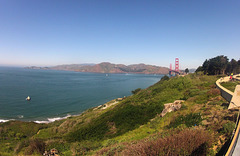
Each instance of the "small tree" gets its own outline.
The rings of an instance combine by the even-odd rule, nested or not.
[[[134,90],[133,89],[132,93],[135,94],[139,92],[140,90],[141,92],[141,88],[138,88]]]
[[[187,67],[185,70],[186,75],[187,74],[189,73],[189,69]]]
[[[204,70],[202,66],[200,66],[196,69],[195,73],[199,72],[203,72]]]
[[[235,73],[237,73],[238,62],[234,59],[232,59],[230,63],[231,65],[231,70],[232,68],[231,73],[237,74]]]
[[[166,75],[162,77],[161,80],[162,81],[169,80],[169,77]]]

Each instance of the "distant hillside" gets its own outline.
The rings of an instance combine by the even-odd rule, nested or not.
[[[165,67],[162,67],[150,65],[140,64],[128,65],[128,66],[121,64],[114,64],[107,62],[102,62],[104,63],[96,64],[80,64],[64,65],[60,65],[52,67],[34,67],[36,66],[28,67],[26,68],[30,69],[44,69],[61,70],[65,70],[81,72],[85,72],[104,73],[131,73],[150,74],[168,74],[169,69]]]
[[[189,68],[189,73],[193,73],[197,70],[194,68],[190,69]]]

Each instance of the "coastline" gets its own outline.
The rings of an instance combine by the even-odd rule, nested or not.
[[[75,117],[79,116],[90,109],[96,110],[97,109],[105,109],[118,103],[120,101],[117,99],[111,100],[106,103],[103,104],[98,106],[86,109],[86,110],[79,114],[73,115],[67,114],[67,115],[62,117],[58,117],[46,118],[46,120],[38,120],[30,121],[18,120],[22,118],[23,117],[16,119],[1,119],[0,117],[0,124],[3,123],[11,121],[18,121],[29,122],[33,122],[39,124],[46,124],[53,123],[53,122],[66,119],[70,117]]]
[[[40,124],[44,123],[45,124],[51,123],[57,121],[69,118],[70,117],[72,117],[72,115],[68,115],[64,117],[57,117],[51,118],[47,118],[47,122],[46,120],[38,121],[40,120],[32,121],[39,124]]]
[[[72,115],[68,114],[68,115],[62,117],[58,117],[46,118],[46,120],[32,120],[34,121],[28,120],[30,121],[26,120],[18,120],[21,118],[15,119],[0,119],[0,123],[3,123],[11,121],[16,121],[29,122],[33,122],[39,124],[44,124],[42,123],[46,124],[61,120],[66,119],[70,117],[78,116],[82,114],[83,113],[81,113],[76,115]]]

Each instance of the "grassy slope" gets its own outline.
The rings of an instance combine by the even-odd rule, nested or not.
[[[214,142],[207,152],[216,153],[229,137],[234,126],[235,112],[231,112],[226,109],[225,101],[221,97],[219,92],[215,87],[215,82],[218,77],[210,76],[200,76],[192,74],[187,76],[171,78],[170,80],[160,81],[154,85],[135,94],[125,99],[117,104],[106,109],[98,108],[88,110],[79,116],[66,119],[49,124],[40,124],[16,122],[12,122],[0,124],[1,143],[0,154],[5,154],[10,153],[9,155],[30,153],[41,153],[44,149],[48,150],[55,147],[60,151],[62,155],[79,154],[114,154],[128,151],[130,146],[127,142],[133,142],[134,144],[141,143],[143,139],[163,137],[171,135],[174,130],[182,131],[187,130],[192,127],[199,127],[213,135]],[[159,115],[163,109],[163,105],[178,99],[186,100],[183,106],[179,111],[169,113],[162,118]]]

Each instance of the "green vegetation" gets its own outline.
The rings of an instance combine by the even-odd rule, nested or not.
[[[138,88],[134,90],[133,89],[132,93],[135,94],[139,92],[140,90],[141,92],[141,88]]]
[[[205,61],[202,66],[198,67],[199,68],[195,71],[198,72],[203,71],[205,75],[206,74],[211,75],[228,74],[232,74],[230,73],[236,74],[240,73],[240,60],[237,61],[233,59],[229,62],[229,60],[226,56],[220,55],[222,56],[218,56]]]
[[[181,115],[176,118],[178,119],[176,119],[169,124],[169,128],[177,128],[178,126],[183,124],[187,126],[188,127],[197,126],[201,123],[202,119],[200,114],[198,113],[189,113],[191,114],[187,114],[186,116]]]
[[[170,78],[166,75],[164,75],[161,79],[161,81],[169,80]]]
[[[239,81],[231,81],[227,82],[221,83],[222,86],[231,91],[234,92],[236,85],[239,85],[240,83]]]
[[[58,149],[60,155],[136,155],[140,153],[143,155],[167,155],[167,153],[171,155],[193,155],[197,154],[204,155],[216,154],[231,135],[236,118],[236,112],[232,111],[228,111],[225,105],[226,101],[222,98],[218,89],[216,89],[215,82],[219,77],[194,74],[190,74],[183,77],[170,77],[165,76],[162,80],[146,89],[136,89],[133,95],[121,101],[116,102],[115,100],[111,101],[106,104],[111,106],[104,108],[104,106],[89,109],[79,116],[73,117],[52,123],[48,124],[37,124],[29,122],[12,121],[5,123],[0,123],[0,155],[41,155],[44,150],[49,150],[53,148]],[[164,104],[173,102],[180,99],[186,100],[179,111],[167,113],[163,118],[159,115],[164,108]]]
[[[202,129],[198,128],[200,129],[192,129],[176,130],[168,133],[170,134],[164,138],[159,137],[153,140],[147,140],[141,141],[136,144],[129,145],[128,147],[121,152],[121,154],[126,155],[141,155],[145,156],[154,155],[195,155],[199,154],[203,155],[207,155],[207,151],[206,149],[210,147],[213,142],[213,137],[208,133]]]
[[[229,136],[231,136],[232,133],[235,127],[235,123],[231,121],[228,122],[224,124],[223,125],[221,129],[220,128],[220,133],[225,134]]]

